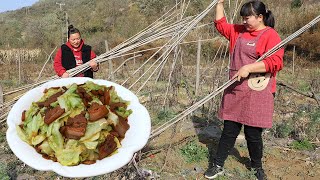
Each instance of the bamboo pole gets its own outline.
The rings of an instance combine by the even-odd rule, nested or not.
[[[196,85],[195,90],[195,94],[197,97],[199,93],[200,77],[200,67],[201,51],[201,39],[200,37],[198,43],[197,56],[196,71]]]
[[[293,55],[292,68],[292,73],[294,76],[295,72],[295,56],[296,46],[294,46],[293,49]]]
[[[68,25],[69,27],[68,20],[68,16],[67,12],[65,12],[65,16],[66,26],[66,43],[68,40]]]
[[[135,53],[136,55],[135,51],[133,55],[134,56],[132,69],[134,72],[134,69],[136,64],[136,60]]]
[[[112,60],[110,60],[108,61],[109,65],[109,76],[111,79],[111,81],[114,81],[114,77],[113,68]],[[109,51],[109,48],[107,40],[105,40],[106,53],[107,52]]]
[[[19,76],[19,86],[21,83],[21,57],[22,56],[18,55],[18,62]]]
[[[0,85],[0,103],[1,107],[4,101],[3,96],[3,90],[1,84]]]

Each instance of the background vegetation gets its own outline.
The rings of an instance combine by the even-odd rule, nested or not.
[[[39,48],[49,51],[66,40],[66,12],[68,16],[67,21],[80,29],[83,37],[87,43],[92,45],[98,54],[105,52],[104,41],[107,40],[112,47],[116,45],[140,31],[155,20],[162,14],[175,5],[176,0],[107,0],[75,0],[77,1],[61,0],[60,2],[66,4],[61,8],[55,1],[49,0],[41,0],[32,6],[0,14],[0,31],[5,35],[0,37],[0,49],[22,48],[26,48],[30,49]],[[283,38],[300,28],[319,14],[319,3],[315,0],[284,0],[276,1],[266,0],[265,2],[275,15],[276,19],[276,29]],[[320,36],[319,31],[320,25],[317,25],[305,34],[294,43],[303,54],[315,60],[318,55],[320,46]],[[186,16],[196,14],[202,11],[212,0],[191,0]],[[201,23],[210,23],[213,19],[213,11]],[[240,23],[240,17],[235,21]],[[233,4],[236,2],[231,1],[231,9]],[[288,1],[292,4],[288,8]]]

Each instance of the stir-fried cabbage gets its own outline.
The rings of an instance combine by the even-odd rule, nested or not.
[[[100,160],[117,152],[117,149],[121,147],[120,143],[123,138],[123,130],[128,130],[129,126],[127,120],[132,111],[131,109],[127,109],[129,102],[124,100],[118,96],[114,88],[96,84],[91,81],[88,81],[83,85],[72,84],[67,87],[58,87],[46,89],[40,100],[31,104],[30,108],[22,113],[22,123],[16,127],[18,136],[25,142],[32,146],[46,158],[60,163],[66,166],[74,166],[82,163],[87,164],[93,163],[97,160]],[[102,106],[105,113],[97,121],[89,118],[97,113]],[[118,132],[120,128],[121,132]]]

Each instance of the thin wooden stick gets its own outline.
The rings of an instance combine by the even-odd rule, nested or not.
[[[173,72],[175,68],[176,63],[178,58],[178,54],[179,55],[181,51],[180,47],[179,50],[175,55],[175,57],[172,64],[171,69],[169,76],[167,87],[166,92],[164,98],[163,107],[165,107],[166,101],[170,87],[171,87],[171,80]]]
[[[295,52],[296,46],[293,47],[293,51],[292,64],[292,73],[294,76],[295,72]]]
[[[200,77],[200,67],[201,51],[201,36],[199,39],[197,51],[197,56],[196,71],[196,76],[195,95],[197,96],[199,95],[199,91]]]
[[[36,84],[38,82],[45,67],[48,62],[51,58],[54,51],[56,50],[57,46],[53,49],[55,50],[51,50],[53,51],[49,54],[51,55],[48,55],[48,57],[41,70],[35,82]]]
[[[3,89],[0,83],[0,106],[1,108],[4,101],[3,90]]]

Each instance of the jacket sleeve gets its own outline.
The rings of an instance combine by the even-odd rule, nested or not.
[[[237,32],[240,32],[243,28],[243,26],[242,25],[234,24],[229,24],[227,21],[226,17],[224,17],[219,20],[215,20],[214,22],[217,30],[221,35],[225,37],[229,40],[237,34]]]
[[[90,59],[91,60],[95,58],[96,58],[96,53],[95,55],[94,51],[91,50]],[[94,72],[97,72],[98,71],[100,67],[99,66],[99,62],[98,65],[97,69],[93,70],[92,68],[90,69]]]
[[[53,66],[55,71],[57,75],[61,77],[63,74],[64,72],[65,74],[66,70],[62,65],[62,52],[61,47],[57,52],[55,58],[54,57],[54,62]]]
[[[284,50],[283,48],[279,50],[272,55],[264,59],[263,61],[265,65],[266,69],[266,71],[271,73],[275,73],[279,71],[283,68],[283,62]],[[271,33],[269,38],[266,39],[266,46],[265,52],[266,52],[271,49],[279,43],[281,42],[281,40],[278,34],[274,31]]]
[[[217,30],[221,35],[225,37],[229,40],[230,40],[230,38],[232,31],[233,25],[232,25],[228,23],[227,22],[226,17],[224,17],[222,18],[214,21],[215,25],[215,26]]]
[[[93,52],[91,49],[90,60],[96,58],[96,53],[95,55],[94,50]]]

